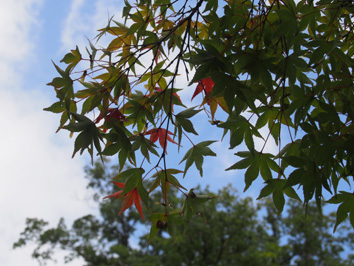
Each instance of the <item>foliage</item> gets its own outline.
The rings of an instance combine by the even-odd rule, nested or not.
[[[339,205],[335,228],[348,217],[354,227],[353,192],[342,184],[352,185],[354,149],[354,99],[353,72],[354,4],[348,0],[303,0],[296,3],[292,0],[225,0],[172,1],[168,0],[137,0],[133,3],[126,0],[122,13],[126,24],[110,19],[106,27],[99,30],[97,41],[104,37],[110,43],[103,48],[90,42],[85,57],[77,48],[64,56],[61,62],[67,65],[64,69],[54,65],[60,75],[47,84],[54,87],[58,100],[45,110],[61,114],[59,130],[65,129],[76,135],[73,154],[87,150],[91,156],[117,155],[121,166],[129,161],[135,168],[121,171],[117,178],[119,184],[122,176],[127,179],[124,189],[116,197],[127,201],[121,212],[132,204],[130,197],[134,197],[137,209],[141,210],[140,198],[149,211],[149,198],[155,189],[160,188],[162,194],[159,201],[166,209],[161,213],[149,212],[153,233],[158,231],[157,223],[167,223],[168,227],[190,219],[191,213],[197,213],[201,203],[213,197],[196,200],[186,192],[175,176],[181,170],[169,168],[166,162],[168,140],[185,153],[181,163],[185,162],[183,177],[187,177],[189,168],[194,164],[202,176],[204,156],[216,156],[210,147],[214,139],[194,144],[188,136],[197,133],[192,120],[200,111],[212,126],[220,128],[220,135],[229,135],[231,149],[235,149],[244,143],[247,150],[234,153],[241,158],[225,170],[245,169],[245,191],[258,177],[266,181],[259,198],[271,195],[277,210],[282,212],[285,202],[285,196],[296,199],[302,198],[306,206],[312,198],[320,208],[325,189],[334,196],[328,202]],[[188,108],[178,94],[187,88],[177,88],[177,80],[185,77],[195,89],[192,99],[198,106]],[[181,190],[185,202],[181,210],[168,209],[170,186]],[[278,149],[277,154],[266,153],[265,148],[273,137]],[[157,181],[147,190],[147,179],[152,176]],[[255,138],[263,139],[263,147],[256,147]],[[303,193],[300,198],[294,188],[299,187]],[[262,135],[260,129],[265,129],[269,132]],[[155,145],[158,139],[162,150]],[[186,140],[181,147],[182,138]]]
[[[68,254],[64,261],[69,262],[76,258],[84,259],[85,265],[143,265],[147,266],[166,265],[329,265],[353,265],[349,256],[353,256],[353,235],[341,226],[334,235],[329,232],[334,222],[334,213],[323,217],[312,202],[308,207],[308,216],[304,215],[300,201],[291,200],[283,216],[279,216],[270,200],[262,201],[260,205],[255,206],[251,198],[240,198],[238,192],[229,185],[218,192],[219,198],[206,202],[199,216],[190,220],[190,226],[177,225],[174,239],[167,235],[168,228],[164,227],[153,240],[149,242],[148,223],[139,219],[139,211],[129,210],[118,216],[114,208],[119,208],[120,201],[115,200],[113,209],[110,202],[98,200],[99,212],[98,216],[86,215],[74,221],[71,227],[67,226],[62,218],[56,227],[50,228],[45,220],[33,218],[27,220],[25,230],[21,233],[21,237],[13,246],[20,247],[33,242],[37,245],[31,255],[43,265],[49,260],[54,258],[57,250],[65,250]],[[115,175],[116,168],[110,169],[97,162],[94,168],[87,168],[87,177],[90,181],[89,187],[93,188],[97,199],[101,199],[103,195],[111,192],[112,187],[109,183],[109,177]],[[171,208],[181,208],[183,201],[171,190]],[[211,194],[210,189],[201,190],[196,187],[195,194]],[[140,235],[139,248],[132,248],[132,243],[136,243]],[[155,192],[152,196],[157,200],[161,195]],[[138,227],[140,232],[135,231]]]

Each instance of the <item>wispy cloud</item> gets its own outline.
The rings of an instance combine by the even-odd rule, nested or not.
[[[66,51],[73,48],[73,46],[82,43],[84,39],[84,33],[90,32],[90,26],[88,22],[90,21],[89,16],[82,11],[84,7],[85,1],[83,0],[72,0],[70,11],[64,23],[61,35],[62,48]],[[90,2],[89,0],[85,2]]]
[[[71,6],[69,13],[63,25],[61,34],[62,50],[66,52],[70,49],[72,49],[77,45],[83,47],[87,46],[87,42],[86,38],[93,39],[97,34],[97,30],[106,26],[110,17],[114,15],[118,18],[121,18],[120,6],[119,2],[111,0],[90,0],[86,1],[82,0],[73,0]]]
[[[23,59],[30,57],[33,46],[33,40],[35,36],[30,30],[34,25],[38,26],[38,19],[37,21],[38,12],[42,3],[42,0],[15,0],[13,1],[7,1],[7,3],[2,5],[0,9],[0,34],[1,38],[0,47],[0,84],[2,84],[0,91],[2,91],[13,87],[18,84],[19,80],[17,71],[26,65],[26,60]]]
[[[6,4],[2,4],[0,11],[0,31],[2,39],[0,43],[0,56],[2,62],[17,62],[22,60],[24,56],[28,56],[33,46],[31,42],[32,37],[30,29],[35,25],[38,25],[37,15],[43,0],[14,0],[12,1],[7,1]]]
[[[57,127],[57,119],[53,119],[53,114],[43,112],[42,108],[50,105],[50,100],[46,98],[44,93],[33,88],[29,80],[24,80],[22,74],[27,62],[36,57],[33,53],[36,45],[36,32],[40,32],[39,17],[43,0],[16,0],[9,1],[0,8],[0,35],[3,39],[0,43],[0,105],[2,109],[0,113],[0,119],[2,126],[0,133],[0,143],[2,150],[0,157],[1,184],[0,189],[0,210],[1,214],[0,235],[0,248],[3,252],[0,258],[0,265],[14,266],[19,265],[37,265],[36,261],[29,262],[28,250],[11,251],[12,243],[16,241],[24,227],[25,217],[34,217],[43,218],[53,223],[63,216],[71,221],[80,215],[87,214],[91,210],[86,200],[87,192],[85,188],[86,182],[82,177],[84,160],[80,159],[71,160],[70,155],[74,144],[68,140],[67,134],[59,133],[54,138],[54,133]]]

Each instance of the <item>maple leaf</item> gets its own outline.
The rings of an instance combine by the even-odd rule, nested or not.
[[[164,149],[165,153],[167,153],[166,150],[165,143],[167,147],[167,143],[166,139],[171,142],[178,145],[169,135],[173,135],[173,133],[162,128],[156,128],[149,130],[144,134],[147,135],[151,135],[150,137],[150,141],[154,143],[158,140],[162,148]]]
[[[119,215],[125,211],[127,209],[132,206],[134,202],[135,206],[139,213],[142,219],[145,220],[143,213],[142,206],[141,202],[142,200],[138,192],[138,190],[136,186],[134,189],[127,193],[122,196],[122,194],[123,190],[120,190],[108,196],[104,197],[104,199],[107,198],[115,198],[119,199],[123,197],[124,198],[122,203],[121,206],[120,212],[117,214]],[[113,183],[119,187],[124,189],[125,185],[125,183],[121,183],[112,181],[112,183]]]
[[[156,64],[158,64],[158,60],[161,56],[161,54],[162,54],[160,49],[158,48],[155,54],[153,54],[154,56],[154,60]],[[149,45],[149,46],[142,48],[142,50],[148,49],[153,51],[153,45]]]
[[[181,104],[182,102],[179,96],[175,91],[173,94],[177,99],[178,99]],[[154,87],[153,89],[157,92],[162,92],[163,90],[159,87]],[[149,94],[148,97],[149,97],[155,93],[151,93],[153,94]],[[173,103],[172,106],[173,108]]]
[[[124,115],[117,109],[119,108],[110,108],[107,113],[107,116],[106,121],[110,122],[112,118],[117,120],[120,121],[126,121],[126,119]]]
[[[107,112],[105,120],[108,122],[110,122],[112,118],[117,120],[120,121],[126,121],[125,116],[117,109],[119,108],[109,108]],[[95,119],[94,123],[96,124],[100,122],[104,117],[103,116],[101,112],[100,115]]]
[[[191,100],[201,92],[204,91],[207,96],[212,90],[215,84],[211,78],[209,77],[204,79],[203,79],[200,81],[199,81],[195,91],[191,99]]]

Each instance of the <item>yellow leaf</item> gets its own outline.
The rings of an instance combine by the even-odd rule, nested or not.
[[[128,30],[128,28],[124,27],[110,27],[108,30],[109,33],[116,36],[121,36],[126,34]]]
[[[111,43],[109,45],[107,49],[108,50],[112,52],[113,51],[117,50],[122,47],[123,43],[122,37],[118,37],[114,39],[113,39]]]
[[[211,98],[209,103],[212,117],[212,120],[214,120],[214,116],[217,109],[217,104],[218,106],[217,100],[216,102],[215,98]]]
[[[225,100],[223,97],[219,97],[215,98],[215,99],[220,107],[226,112],[227,112],[229,111]]]

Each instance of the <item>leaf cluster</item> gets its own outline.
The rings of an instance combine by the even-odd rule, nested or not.
[[[55,78],[48,85],[54,87],[58,100],[45,110],[61,114],[58,130],[65,129],[77,134],[73,154],[87,150],[90,155],[118,155],[119,165],[129,162],[134,166],[133,171],[143,171],[147,174],[133,175],[127,180],[136,186],[125,186],[118,199],[129,197],[128,193],[136,189],[135,197],[148,204],[149,193],[146,188],[147,178],[154,170],[155,186],[162,190],[163,214],[151,213],[152,228],[158,229],[155,220],[171,224],[189,220],[190,198],[173,174],[166,165],[167,141],[181,148],[182,138],[190,147],[181,161],[185,163],[183,177],[187,176],[188,170],[194,164],[202,176],[204,157],[217,155],[208,147],[215,141],[208,140],[195,144],[188,135],[198,135],[193,122],[193,117],[202,115],[223,131],[220,135],[229,137],[230,150],[246,146],[246,151],[237,151],[235,155],[242,158],[226,170],[245,169],[245,191],[258,177],[266,181],[259,198],[271,195],[278,211],[282,212],[286,196],[300,200],[306,205],[313,198],[320,209],[326,191],[334,196],[329,202],[339,204],[336,228],[347,216],[352,220],[352,213],[338,188],[344,184],[352,184],[354,148],[354,92],[353,2],[340,0],[303,1],[283,0],[268,1],[240,0],[230,1],[204,0],[179,2],[167,0],[138,0],[133,4],[125,0],[123,11],[124,24],[110,18],[107,27],[98,30],[97,41],[104,37],[110,41],[107,47],[99,48],[90,42],[84,57],[77,47],[65,56],[61,62],[66,64],[65,70],[54,64],[60,76]],[[178,93],[185,88],[176,88],[176,80],[184,76],[195,89],[192,100],[201,100],[197,106],[188,108]],[[180,216],[169,210],[168,185],[179,190],[187,202]],[[278,149],[274,155],[266,152],[272,138]],[[154,144],[158,139],[162,150],[157,150]],[[221,113],[226,117],[223,121],[216,119]],[[258,147],[258,139],[264,143]],[[156,156],[153,164],[151,155]],[[95,120],[89,119],[96,114]]]

